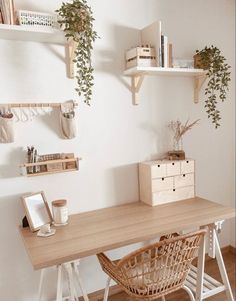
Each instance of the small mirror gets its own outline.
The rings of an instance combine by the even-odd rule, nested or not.
[[[26,215],[31,231],[36,231],[42,226],[46,224],[51,224],[52,222],[52,216],[47,202],[45,196],[43,192],[38,192],[40,193],[37,193],[22,197],[23,204],[25,209]]]

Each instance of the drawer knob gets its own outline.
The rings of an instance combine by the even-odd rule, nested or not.
[[[183,174],[183,178],[184,177],[187,175]]]
[[[174,193],[176,190],[177,189],[173,189]]]
[[[172,163],[172,165],[175,165],[175,163]]]
[[[162,181],[164,181],[164,178],[162,178]]]
[[[189,163],[189,161],[186,161],[186,163]]]
[[[157,166],[160,167],[160,165]]]

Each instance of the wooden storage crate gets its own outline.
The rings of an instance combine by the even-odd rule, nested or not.
[[[146,47],[137,47],[132,49],[131,49],[126,52],[126,69],[127,69],[138,66],[147,67],[155,67],[157,66],[156,59],[156,53],[154,48]]]

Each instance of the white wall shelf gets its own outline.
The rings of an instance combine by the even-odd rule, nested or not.
[[[66,52],[66,58],[65,58],[67,69],[67,76],[70,78],[74,78],[74,52],[76,45],[72,40],[68,42],[62,30],[44,27],[45,26],[30,26],[16,25],[0,24],[0,39],[8,40],[21,41],[26,41],[42,43],[48,43],[52,44],[65,45]]]
[[[49,28],[41,26],[30,26],[16,25],[0,24],[0,39],[11,40],[26,41],[30,41],[43,43],[47,43],[64,45],[65,43],[65,39],[63,31],[57,29]]]
[[[141,88],[144,77],[147,75],[154,76],[152,75],[173,76],[190,76],[194,78],[194,102],[197,103],[199,102],[199,92],[206,78],[205,72],[203,69],[177,68],[173,68],[151,67],[134,67],[124,71],[124,75],[132,77],[131,78],[131,89],[133,101],[133,104],[136,105],[138,104],[138,95],[140,88]]]

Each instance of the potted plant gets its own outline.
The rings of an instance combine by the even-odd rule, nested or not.
[[[76,74],[77,86],[76,90],[79,96],[84,95],[84,102],[89,105],[91,100],[92,93],[93,79],[94,81],[93,72],[94,70],[91,63],[91,52],[93,48],[93,43],[96,39],[98,37],[97,32],[93,30],[93,23],[94,19],[92,10],[88,5],[86,0],[72,0],[72,2],[62,3],[61,7],[55,11],[59,14],[59,18],[58,22],[65,32],[65,36],[67,39],[71,39],[75,42],[77,46],[75,50],[75,57],[74,61],[76,65],[77,69]]]
[[[218,101],[220,100],[224,102],[226,98],[226,92],[228,89],[230,78],[230,74],[229,70],[231,67],[224,61],[226,61],[225,57],[221,53],[221,51],[216,47],[213,46],[209,47],[205,47],[202,51],[197,50],[194,59],[194,68],[201,68],[207,70],[206,75],[208,79],[207,86],[205,90],[205,94],[207,97],[205,104],[206,111],[208,115],[208,118],[211,118],[212,122],[217,129],[220,125],[220,112],[217,108]]]

